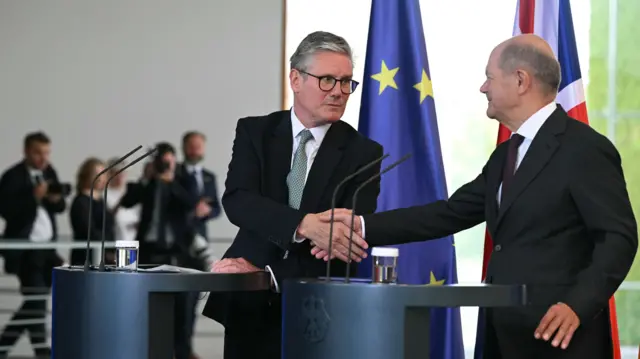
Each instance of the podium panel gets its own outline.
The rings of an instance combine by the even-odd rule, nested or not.
[[[484,307],[504,307],[526,305],[526,286],[512,285],[450,285],[438,286],[373,284],[366,282],[323,281],[310,279],[285,281],[283,289],[283,359],[351,359],[355,358],[380,359],[425,359],[425,353],[429,353],[430,313],[432,308],[469,306]]]
[[[271,278],[267,272],[236,274],[154,272],[136,272],[96,271],[61,267],[53,269],[52,302],[52,359],[173,359],[173,347],[174,299],[177,292],[250,291],[269,290]]]

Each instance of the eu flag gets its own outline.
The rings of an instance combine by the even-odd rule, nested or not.
[[[381,182],[381,191],[378,201],[378,211],[382,211],[428,203],[448,198],[440,146],[433,91],[420,12],[419,0],[372,0],[359,126],[360,132],[384,146],[386,152],[392,155],[384,161],[394,161],[406,153],[413,153],[412,157],[397,168],[383,175]],[[455,251],[453,237],[449,237],[425,242],[399,245],[398,281],[405,284],[445,285],[457,283]],[[431,318],[431,353],[425,353],[425,357],[455,359],[464,358],[459,308],[443,309],[434,309]],[[371,261],[366,259],[358,269],[358,275],[371,276]]]

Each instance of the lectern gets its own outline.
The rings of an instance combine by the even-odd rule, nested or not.
[[[283,359],[351,359],[356,358],[379,359],[425,359],[429,354],[430,314],[431,308],[468,306],[483,307],[504,307],[525,305],[527,300],[526,286],[517,285],[455,285],[433,286],[420,285],[376,284],[361,280],[349,283],[339,280],[325,281],[321,279],[285,281],[283,289]]]
[[[155,272],[142,272],[96,271],[61,267],[53,269],[52,308],[52,359],[173,359],[174,296],[177,292],[255,291],[270,289],[270,275],[265,272],[238,274]]]

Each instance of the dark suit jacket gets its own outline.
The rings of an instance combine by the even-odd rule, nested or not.
[[[290,171],[293,142],[290,111],[279,111],[263,117],[244,118],[238,121],[231,160],[222,201],[228,219],[240,229],[232,244],[225,254],[225,258],[243,258],[260,268],[270,265],[281,287],[285,279],[299,277],[316,277],[325,275],[326,263],[311,256],[309,240],[299,243],[293,243],[295,231],[306,214],[323,212],[330,209],[332,194],[337,184],[347,176],[382,155],[382,147],[377,143],[363,136],[345,122],[338,121],[330,127],[317,153],[308,176],[299,210],[289,207],[286,177]],[[250,325],[260,322],[260,317],[247,317],[247,306],[251,305],[240,300],[224,302],[222,296],[211,293],[203,314],[225,325],[242,322]],[[357,186],[380,170],[379,164],[356,177],[339,191],[336,206],[350,208],[353,194]],[[357,213],[375,213],[380,184],[378,179],[363,189],[358,196]],[[346,264],[337,261],[332,267],[332,275],[340,276],[346,273]],[[258,302],[251,315],[261,316],[266,309]],[[287,258],[283,258],[286,250],[290,251]],[[356,267],[354,263],[352,274]]]
[[[69,217],[72,233],[72,240],[86,243],[89,228],[91,228],[90,237],[92,241],[101,241],[103,230],[103,219],[104,201],[101,199],[94,199],[91,208],[91,213],[89,213],[90,197],[79,192],[73,199],[69,213]],[[108,210],[105,213],[104,229],[105,237],[105,241],[113,241],[115,234],[114,222],[115,222],[113,213]],[[71,265],[83,265],[86,257],[86,249],[75,248],[71,250],[70,261]],[[90,259],[93,259],[93,249],[90,249]],[[98,263],[89,262],[94,265],[98,265]]]
[[[496,325],[509,323],[530,328],[530,336],[550,305],[560,302],[568,304],[580,318],[581,325],[585,325],[601,311],[606,310],[608,301],[626,276],[634,259],[638,244],[636,221],[631,206],[618,152],[609,140],[588,126],[571,118],[559,106],[540,129],[529,148],[498,208],[497,195],[507,151],[508,141],[498,146],[477,178],[458,189],[449,199],[420,206],[364,216],[367,242],[371,245],[380,245],[418,241],[443,237],[474,226],[485,220],[495,246],[487,270],[487,282],[499,284],[529,284],[530,307],[494,310]]]
[[[28,241],[36,215],[38,204],[33,193],[34,186],[25,162],[21,161],[5,171],[0,180],[0,214],[6,222],[4,237],[9,239],[22,240]],[[50,202],[46,197],[41,202],[49,215],[53,228],[53,240],[57,240],[57,224],[55,215],[63,212],[67,206],[64,199],[54,203]],[[7,250],[2,252],[5,259],[5,266],[8,273],[15,273],[24,251],[19,250]],[[43,171],[43,179],[51,183],[60,183],[54,167],[50,166]]]
[[[210,220],[221,215],[221,206],[219,201],[215,175],[211,172],[205,169],[202,170],[203,184],[203,190],[200,194],[196,180],[187,172],[185,164],[181,164],[177,169],[177,177],[182,185],[193,198],[196,203],[203,198],[208,198],[210,202],[209,203],[212,209],[211,213],[207,216],[203,218],[195,218],[195,214],[193,211],[191,214],[196,232],[208,239],[207,222]]]
[[[169,227],[174,240],[174,245],[171,250],[176,252],[186,253],[193,237],[193,228],[189,225],[187,214],[192,211],[195,205],[195,201],[182,186],[177,177],[170,183],[162,183],[166,190],[162,203],[156,203],[156,186],[159,184],[157,179],[128,184],[126,192],[122,198],[119,205],[126,208],[131,208],[138,204],[142,204],[139,227],[136,236],[136,240],[140,242],[140,261],[146,260],[152,249],[147,239],[153,217],[154,209],[158,205],[162,206],[163,216],[169,224]]]

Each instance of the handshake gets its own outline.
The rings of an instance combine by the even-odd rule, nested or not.
[[[368,245],[364,239],[363,227],[359,216],[353,216],[353,224],[351,223],[352,211],[348,209],[334,209],[334,216],[333,230],[331,252],[329,254],[329,237],[331,229],[331,210],[320,213],[306,215],[301,222],[296,232],[296,239],[303,239],[305,238],[311,242],[312,246],[311,254],[317,258],[327,260],[337,258],[348,263],[352,260],[359,262],[364,258],[366,258]],[[351,249],[351,254],[349,257],[349,238],[352,226],[353,228],[352,242]]]

